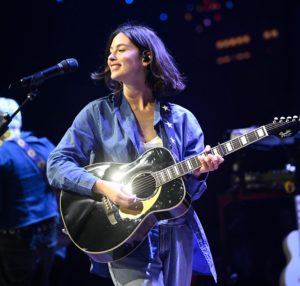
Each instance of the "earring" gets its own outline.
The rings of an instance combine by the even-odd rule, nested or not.
[[[150,62],[151,61],[150,52],[149,50],[144,50],[142,54],[143,63],[144,62]]]

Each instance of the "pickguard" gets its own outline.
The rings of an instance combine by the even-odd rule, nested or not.
[[[145,200],[138,201],[135,207],[134,205],[133,208],[124,208],[120,207],[119,210],[119,214],[122,219],[135,219],[139,218],[148,212],[156,202],[160,195],[162,187],[160,187],[155,191],[155,195],[149,199]]]

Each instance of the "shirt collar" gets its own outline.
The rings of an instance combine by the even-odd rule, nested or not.
[[[154,115],[154,126],[158,124],[161,120],[161,115],[160,110],[161,110],[160,108],[161,104],[159,100],[155,99]]]
[[[127,131],[127,134],[136,147],[138,153],[142,154],[142,148],[139,136],[138,127],[133,113],[131,109],[129,104],[125,98],[122,92],[121,92],[114,94],[112,99],[114,103],[114,112],[118,118],[119,122],[124,126]],[[160,122],[162,120],[160,110],[160,101],[157,99],[155,99],[154,116],[154,126]]]

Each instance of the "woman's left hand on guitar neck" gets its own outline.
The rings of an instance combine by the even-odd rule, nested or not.
[[[198,156],[198,160],[200,161],[201,165],[202,166],[198,169],[193,171],[193,175],[198,178],[201,174],[216,170],[217,170],[220,164],[224,162],[224,158],[219,155],[214,155],[210,153],[211,147],[210,145],[206,145],[204,152],[206,154],[202,154]]]

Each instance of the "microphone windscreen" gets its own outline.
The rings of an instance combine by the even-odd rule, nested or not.
[[[69,58],[71,59],[67,59],[60,62],[59,65],[63,66],[62,67],[63,72],[66,73],[75,71],[78,67],[79,65],[77,60],[73,58]]]

